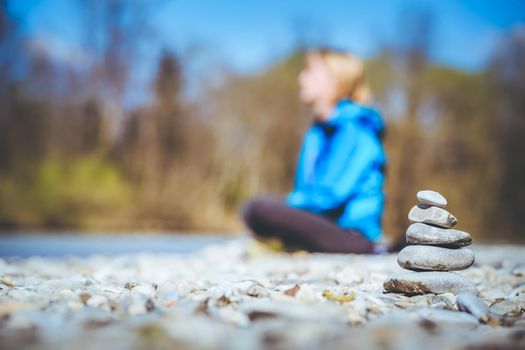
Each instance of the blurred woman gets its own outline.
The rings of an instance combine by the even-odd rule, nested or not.
[[[256,198],[244,204],[241,213],[243,221],[258,239],[278,238],[286,248],[321,252],[344,253],[373,253],[382,237],[381,220],[384,199],[383,188],[385,157],[381,142],[384,126],[380,113],[367,105],[370,100],[370,92],[365,80],[363,62],[352,53],[323,49],[309,52],[306,57],[305,65],[298,78],[301,100],[310,106],[313,112],[313,121],[304,138],[297,166],[294,188],[284,199],[267,197]]]

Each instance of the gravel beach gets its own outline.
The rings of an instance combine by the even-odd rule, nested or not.
[[[171,349],[178,348],[201,349],[368,349],[418,349],[525,348],[525,246],[471,246],[477,259],[469,269],[457,271],[475,284],[479,299],[472,301],[466,295],[465,306],[458,308],[455,295],[449,293],[441,294],[409,295],[386,293],[382,285],[390,275],[403,272],[396,261],[396,254],[359,256],[298,253],[284,254],[254,250],[250,239],[240,238],[225,242],[215,243],[193,254],[141,253],[75,257],[36,257],[0,259],[0,349]],[[486,304],[489,315],[477,315],[482,311],[465,312]]]

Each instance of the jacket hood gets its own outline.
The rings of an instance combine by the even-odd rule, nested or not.
[[[336,126],[350,122],[357,122],[361,127],[368,128],[378,134],[381,134],[384,130],[384,123],[382,118],[378,111],[371,107],[358,104],[350,100],[341,100],[336,105],[331,117],[326,122],[327,125]]]

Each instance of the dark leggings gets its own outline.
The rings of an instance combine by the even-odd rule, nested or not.
[[[279,238],[286,247],[303,249],[312,252],[341,253],[372,253],[374,244],[369,240],[357,232],[340,228],[334,221],[319,215],[290,207],[281,199],[266,197],[262,197],[251,200],[244,204],[241,210],[242,219],[255,236],[261,238]]]

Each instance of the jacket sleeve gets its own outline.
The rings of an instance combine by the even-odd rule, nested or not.
[[[294,192],[304,187],[304,184],[311,180],[313,173],[316,159],[320,151],[321,143],[318,130],[313,126],[306,131],[299,154],[294,181]]]
[[[331,149],[326,162],[325,169],[316,173],[312,182],[305,183],[299,191],[294,191],[286,197],[287,204],[293,207],[307,210],[313,212],[320,213],[340,207],[355,190],[363,176],[377,160],[378,152],[377,142],[372,134],[356,127],[350,123],[341,127],[335,135]]]

